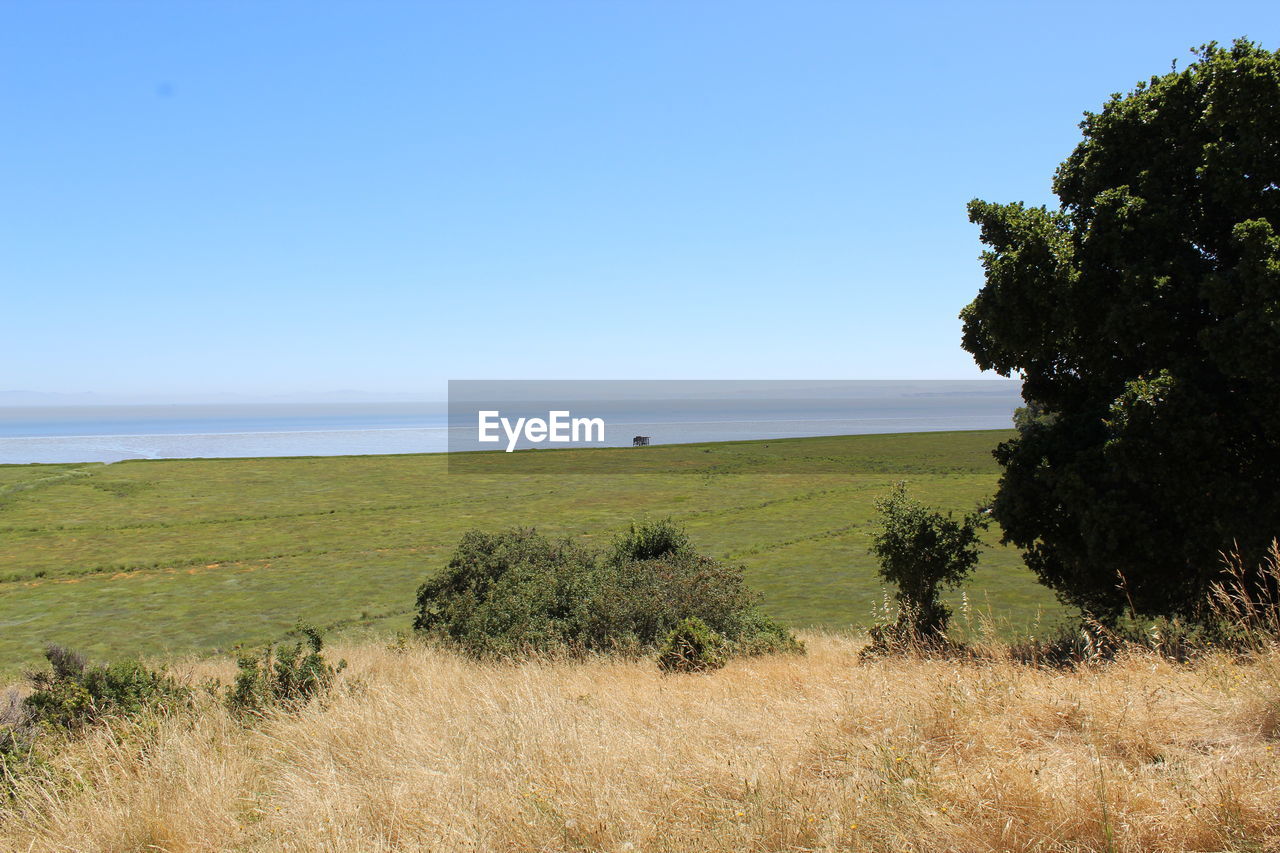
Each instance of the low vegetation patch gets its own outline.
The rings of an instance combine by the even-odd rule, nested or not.
[[[237,660],[238,672],[233,685],[228,689],[225,698],[228,707],[237,714],[260,714],[272,709],[297,710],[328,693],[340,671],[346,668],[346,660],[340,660],[335,667],[327,661],[323,653],[323,638],[318,629],[308,625],[300,625],[297,630],[303,639],[293,644],[285,643],[266,647],[258,655],[241,655]]]
[[[151,669],[135,658],[100,665],[90,665],[81,654],[61,646],[49,644],[45,654],[49,668],[27,673],[25,689],[11,689],[0,706],[0,799],[17,799],[20,792],[40,789],[42,785],[82,784],[75,774],[66,775],[66,757],[79,751],[95,729],[104,732],[109,741],[119,747],[130,744],[144,752],[159,734],[161,723],[184,711],[190,725],[209,718],[214,712],[209,703],[225,707],[240,722],[273,710],[294,711],[328,696],[338,674],[347,666],[344,660],[333,666],[324,657],[321,633],[304,624],[297,629],[300,641],[269,646],[256,655],[241,655],[233,683],[225,688],[221,679],[206,679],[203,690],[197,692],[164,669]]]
[[[149,669],[137,660],[128,659],[104,665],[89,666],[82,655],[58,645],[51,645],[45,650],[50,669],[28,674],[33,691],[21,703],[20,725],[72,731],[112,718],[137,716],[145,712],[170,713],[191,704],[191,691],[164,671]]]
[[[1133,611],[1105,622],[1088,616],[1060,626],[1043,637],[1015,638],[1010,645],[1011,654],[1020,661],[1037,664],[1064,665],[1108,660],[1139,648],[1182,663],[1202,656],[1223,654],[1256,655],[1280,647],[1280,541],[1273,540],[1265,558],[1256,566],[1247,566],[1239,555],[1227,555],[1225,567],[1196,611],[1197,618],[1163,617],[1145,618]]]
[[[0,710],[0,796],[15,797],[21,781],[48,770],[47,758],[93,726],[144,719],[152,722],[193,706],[193,691],[163,670],[154,670],[131,658],[105,665],[89,665],[83,656],[65,647],[50,644],[44,652],[50,668],[27,673],[29,692],[24,696],[11,690]]]
[[[684,532],[668,520],[631,526],[602,553],[591,552],[567,539],[552,539],[525,528],[496,533],[473,531],[465,534],[445,570],[422,585],[418,593],[415,629],[478,657],[511,656],[533,653],[615,652],[641,655],[655,651],[679,625],[693,619],[722,639],[726,655],[802,650],[794,636],[758,611],[758,596],[746,586],[742,568],[695,552]]]
[[[698,618],[692,617],[682,621],[667,637],[659,650],[657,661],[659,668],[666,672],[701,672],[723,667],[726,661],[725,646],[723,638],[709,628]]]

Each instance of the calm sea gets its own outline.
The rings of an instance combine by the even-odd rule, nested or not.
[[[263,404],[16,407],[0,408],[0,464],[107,461],[132,459],[350,455],[448,452],[449,440],[448,406],[443,402],[414,403]],[[604,412],[609,426],[606,445],[630,444],[633,434],[650,435],[654,444],[856,434],[1009,428],[1014,409],[1021,404],[1018,383],[994,381],[854,382],[857,390],[839,399],[706,400],[669,406],[629,401]],[[463,445],[455,434],[455,449]]]

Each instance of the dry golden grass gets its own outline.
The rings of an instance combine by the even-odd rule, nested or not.
[[[877,851],[1276,850],[1280,841],[1280,652],[1243,662],[1221,656],[1183,667],[1142,653],[1074,672],[1044,670],[1002,661],[983,663],[897,659],[860,663],[859,639],[811,634],[808,656],[742,660],[708,676],[661,676],[650,663],[609,661],[479,665],[438,650],[413,648],[402,654],[374,646],[333,650],[350,661],[349,675],[330,705],[244,727],[211,703],[189,717],[87,736],[57,760],[61,783],[25,791],[18,804],[0,809],[0,848],[7,850],[318,850],[596,850],[607,851],[872,850]],[[230,671],[205,662],[184,667],[194,679]]]

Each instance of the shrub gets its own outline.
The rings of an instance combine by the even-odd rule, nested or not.
[[[591,555],[567,540],[553,541],[527,528],[492,534],[473,530],[464,535],[445,570],[419,587],[414,629],[451,642],[478,656],[502,655],[552,649],[574,642],[585,617],[583,602],[589,591],[597,587],[597,568]]]
[[[693,549],[686,533],[669,518],[664,520],[640,524],[632,523],[628,531],[616,538],[610,550],[609,561],[616,565],[633,561],[655,559],[677,554],[691,553]]]
[[[744,620],[743,632],[733,646],[734,654],[741,656],[749,656],[769,654],[804,654],[806,650],[804,643],[788,630],[757,610],[748,615]]]
[[[302,624],[296,630],[303,635],[304,642],[265,647],[258,655],[241,655],[237,660],[239,670],[234,684],[227,690],[226,703],[232,711],[241,714],[259,714],[274,708],[292,711],[297,710],[329,691],[338,673],[347,667],[344,659],[335,667],[329,664],[322,653],[323,643],[322,635],[316,628]]]
[[[881,641],[892,644],[917,640],[929,641],[942,638],[951,613],[939,598],[943,587],[960,585],[978,561],[978,531],[986,525],[981,513],[975,512],[957,520],[937,512],[910,498],[903,483],[899,483],[888,497],[876,503],[881,515],[880,529],[873,535],[871,551],[879,559],[881,577],[897,587],[898,617],[895,625],[880,627],[881,636],[873,635],[873,642]]]
[[[586,644],[592,648],[609,648],[627,639],[644,648],[654,647],[685,618],[695,617],[723,636],[741,641],[771,623],[756,610],[757,596],[747,587],[740,566],[723,563],[691,551],[678,551],[648,559],[637,559],[604,566],[597,576],[597,586],[588,596],[580,630]]]
[[[657,664],[664,672],[675,672],[686,673],[707,671],[723,667],[727,658],[726,644],[723,638],[695,616],[681,621],[667,636],[659,649]]]
[[[415,629],[428,636],[443,639],[476,656],[499,656],[537,652],[618,652],[638,654],[656,649],[680,622],[693,616],[725,639],[735,654],[801,650],[794,638],[758,611],[757,598],[745,584],[741,568],[696,553],[683,532],[669,521],[633,525],[598,555],[565,540],[552,540],[526,528],[494,533],[473,531],[465,534],[445,570],[419,588]]]
[[[57,645],[49,645],[45,654],[51,670],[28,674],[34,690],[22,703],[27,725],[73,730],[116,716],[135,716],[146,711],[168,713],[191,704],[191,691],[163,671],[150,670],[137,660],[126,660],[91,668],[81,655]]]
[[[51,669],[26,674],[33,691],[23,699],[16,690],[9,693],[0,709],[0,795],[10,798],[16,796],[20,779],[48,769],[40,747],[45,734],[72,736],[92,725],[119,718],[136,717],[146,713],[168,714],[192,705],[191,690],[164,672],[149,669],[136,660],[125,660],[101,666],[88,666],[83,656],[61,646],[49,645],[44,652]],[[65,738],[55,737],[52,742],[59,743]]]

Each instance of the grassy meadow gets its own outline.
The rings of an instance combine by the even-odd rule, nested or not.
[[[915,496],[941,508],[965,511],[994,491],[998,470],[989,452],[1006,432],[975,431],[839,437],[601,450],[548,451],[539,457],[544,469],[511,475],[506,454],[478,454],[464,472],[449,473],[444,455],[143,461],[97,464],[0,466],[0,664],[7,673],[39,660],[44,642],[63,643],[98,659],[126,654],[206,653],[276,639],[299,619],[346,633],[387,633],[406,628],[417,585],[444,564],[464,530],[524,525],[601,544],[634,519],[671,516],[686,527],[700,550],[742,562],[767,611],[792,626],[838,627],[866,623],[884,594],[868,550],[875,500],[904,478]],[[973,605],[1016,629],[1061,612],[1022,565],[1016,551],[998,546],[994,530],[967,593]]]

